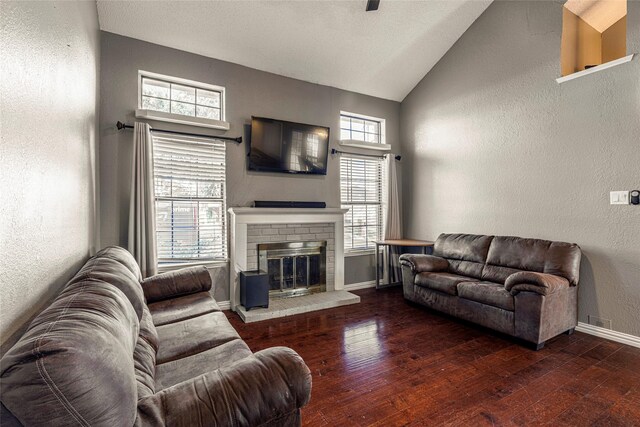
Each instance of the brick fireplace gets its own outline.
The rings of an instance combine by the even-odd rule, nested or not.
[[[344,270],[343,243],[344,209],[332,208],[319,209],[279,208],[229,208],[230,218],[230,295],[231,309],[235,311],[240,299],[238,280],[238,272],[258,269],[269,270],[269,258],[271,258],[271,268],[270,279],[272,283],[270,297],[302,295],[316,292],[342,290],[344,286]],[[274,243],[271,256],[264,254],[261,266],[259,251]],[[303,251],[293,251],[287,255],[286,246]],[[325,270],[319,274],[315,272],[319,269]]]
[[[326,263],[327,241],[318,241],[302,240],[293,242],[261,243],[257,245],[258,257],[258,269],[267,272],[268,276],[270,298],[282,298],[306,295],[326,291],[327,273]]]

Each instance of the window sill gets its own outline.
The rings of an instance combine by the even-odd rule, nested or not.
[[[368,142],[356,140],[339,140],[339,144],[343,146],[368,149],[380,151],[391,151],[391,144],[385,144]]]
[[[370,249],[366,250],[354,251],[345,252],[344,255],[345,258],[352,257],[366,256],[370,256],[375,254],[375,249]]]
[[[625,57],[615,60],[581,71],[565,76],[556,79],[556,82],[559,84],[591,74],[619,65],[629,62],[632,60],[635,54],[632,54]]]
[[[185,263],[167,264],[163,264],[158,266],[158,273],[163,273],[165,272],[178,270],[184,268],[192,267],[197,266],[204,266],[208,268],[219,268],[224,267],[228,265],[228,260],[216,260],[214,261],[192,262]]]
[[[231,125],[227,122],[218,120],[197,117],[193,117],[145,109],[136,109],[135,114],[136,118],[146,119],[188,125],[214,129],[229,130]]]

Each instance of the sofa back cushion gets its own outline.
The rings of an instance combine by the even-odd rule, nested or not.
[[[123,248],[118,246],[108,246],[99,251],[95,256],[97,258],[109,258],[123,265],[126,269],[132,273],[139,283],[142,279],[141,272],[136,260],[130,252]]]
[[[111,285],[116,287],[124,293],[137,314],[138,320],[142,317],[143,309],[146,305],[143,290],[140,282],[141,278],[140,271],[135,260],[131,254],[121,247],[112,246],[103,249],[87,261],[80,271],[71,280],[69,284],[80,282],[87,279],[103,281]]]
[[[434,245],[434,255],[444,258],[449,259],[449,271],[453,273],[476,278],[481,278],[482,272],[493,236],[462,234],[441,234],[437,239]]]
[[[481,275],[481,279],[485,281],[504,284],[504,283],[509,276],[514,273],[520,272],[523,270],[513,268],[498,266],[497,265],[485,264]]]
[[[155,393],[155,387],[156,359],[158,348],[158,335],[149,310],[145,305],[140,323],[140,333],[134,351],[133,360],[134,358],[135,375],[137,383],[137,391],[138,399],[148,396]]]
[[[580,250],[578,245],[561,242],[554,242],[546,240],[516,237],[512,236],[495,236],[492,241],[488,253],[485,266],[482,273],[482,279],[500,283],[504,282],[509,275],[519,271],[529,271],[559,275],[566,278],[573,285],[577,284],[579,276]]]
[[[0,363],[0,382],[2,389],[2,403],[23,425],[39,425],[45,422],[50,425],[87,425],[98,426],[131,425],[135,422],[137,397],[133,355],[139,332],[138,316],[127,297],[120,289],[100,280],[87,278],[75,281],[66,286],[53,303],[35,318],[24,335],[5,355]]]

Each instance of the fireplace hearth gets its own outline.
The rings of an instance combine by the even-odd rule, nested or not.
[[[326,241],[310,241],[306,242],[282,242],[257,244],[259,269],[268,272],[270,290],[269,294],[270,298],[283,298],[299,296],[326,291]]]

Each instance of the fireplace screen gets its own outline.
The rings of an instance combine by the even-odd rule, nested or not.
[[[294,242],[258,244],[259,269],[268,272],[270,289],[270,297],[290,297],[325,291],[326,287],[326,241],[316,242]]]

